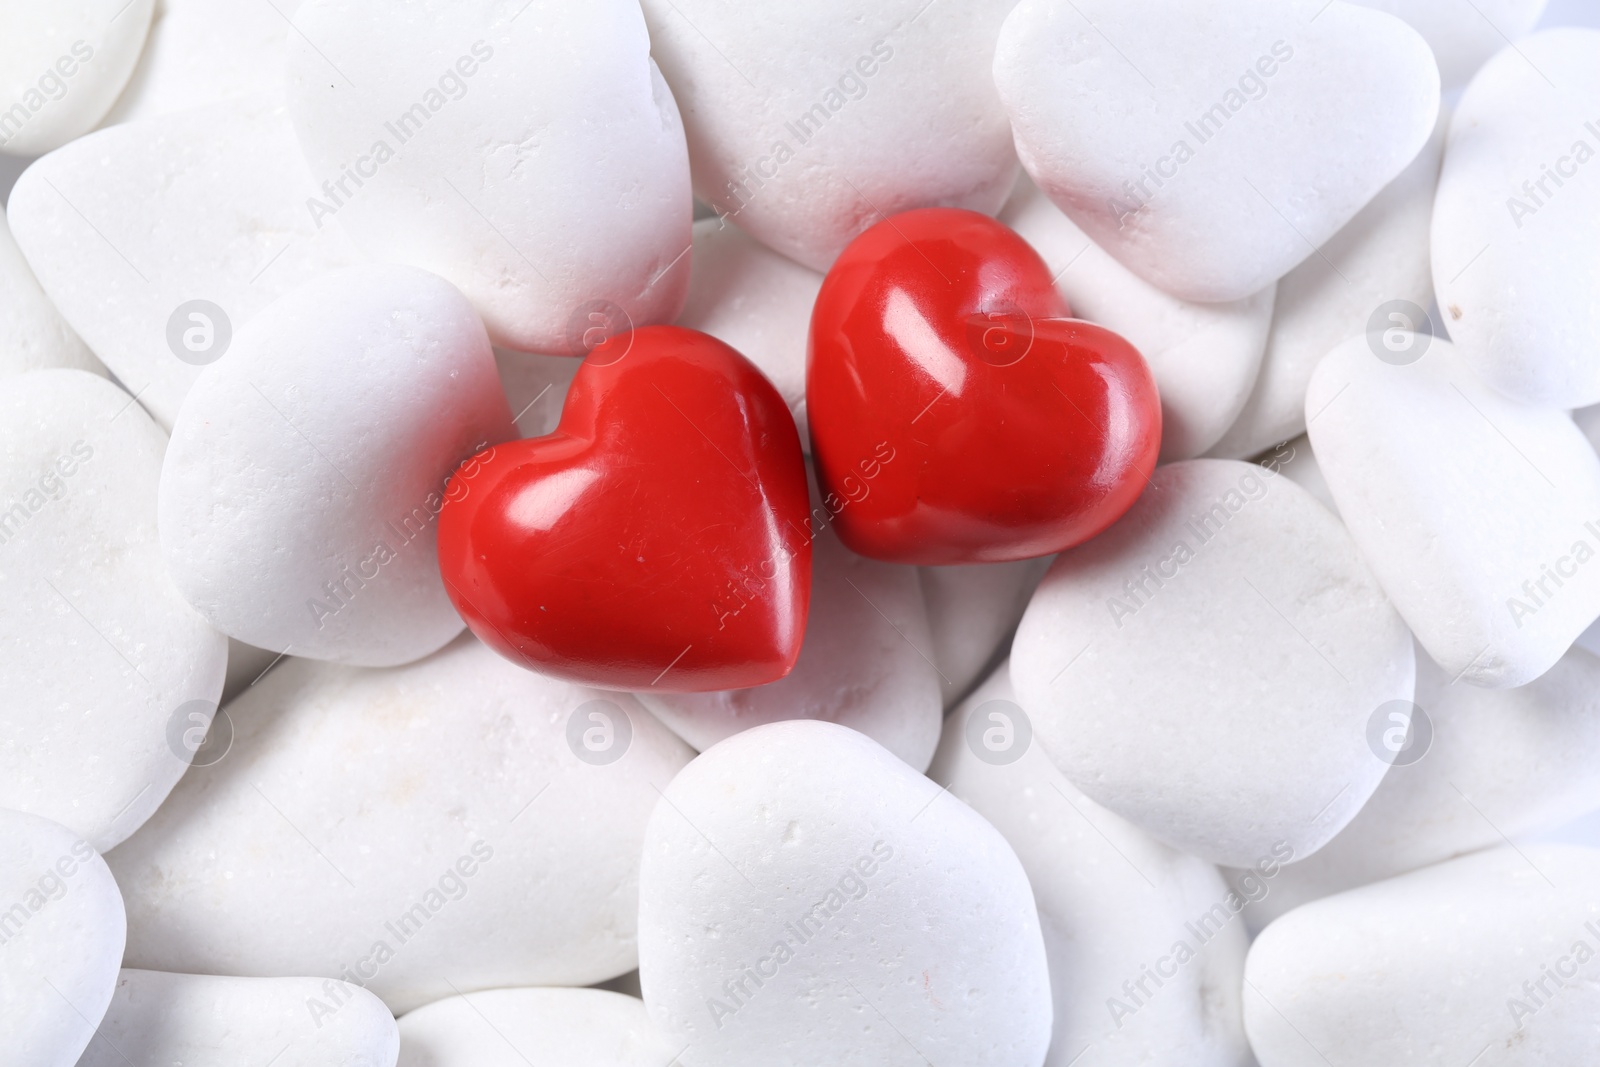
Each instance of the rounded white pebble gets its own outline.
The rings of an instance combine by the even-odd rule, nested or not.
[[[742,1067],[755,1061],[775,1067],[898,1067],[929,1062],[988,1067],[1041,1067],[1051,1035],[1050,985],[1038,916],[1024,870],[1000,834],[982,818],[861,734],[831,723],[796,721],[759,726],[712,747],[675,778],[649,820],[640,882],[640,977],[650,1017],[677,1041],[684,1067]]]
[[[678,1049],[653,1027],[642,1002],[634,997],[596,989],[546,988],[495,989],[447,998],[409,1012],[400,1021],[401,1049],[399,1067],[670,1067]]]
[[[1267,469],[1234,461],[1194,460],[1157,468],[1150,488],[1115,526],[1089,543],[1061,554],[1030,603],[1013,647],[1012,674],[1019,699],[1047,753],[1081,791],[1167,844],[1221,863],[1247,867],[1288,847],[1297,858],[1312,854],[1352,819],[1388,769],[1369,750],[1363,734],[1369,715],[1384,702],[1413,696],[1414,666],[1411,638],[1339,522],[1301,488]]]
[[[44,292],[15,242],[4,216],[0,212],[0,378],[36,369],[73,368],[104,375],[104,367],[61,316]]]
[[[1053,556],[1012,562],[919,567],[921,586],[927,609],[931,640],[928,656],[937,667],[947,708],[967,694],[1002,653],[1002,644],[1008,642]]]
[[[1355,0],[1359,5],[1380,10],[1404,19],[1426,39],[1435,54],[1445,90],[1459,88],[1493,55],[1527,35],[1538,22],[1546,7],[1548,0],[1472,0],[1470,10],[1464,10],[1459,0]]]
[[[0,715],[0,806],[39,814],[69,827],[102,851],[120,842],[150,816],[184,772],[193,751],[183,745],[184,730],[208,723],[221,695],[226,667],[227,643],[183,599],[166,573],[158,545],[155,497],[166,436],[127,394],[103,378],[74,370],[43,370],[8,379],[0,393],[0,676],[6,680]]]
[[[159,507],[162,550],[182,594],[221,632],[264,649],[366,666],[391,666],[421,658],[448,643],[464,626],[447,597],[437,560],[436,533],[448,479],[462,460],[516,435],[487,335],[468,301],[446,281],[416,268],[371,264],[324,276],[265,309],[234,341],[231,352],[200,376],[180,414],[162,472]]]

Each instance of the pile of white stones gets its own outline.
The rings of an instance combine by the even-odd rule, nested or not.
[[[1572,1065],[1600,1063],[1600,850],[1556,842],[1551,831],[1600,808],[1600,543],[1600,30],[1544,27],[1536,0],[0,0],[0,165],[19,171],[0,231],[0,1063],[7,1067],[606,1067]],[[1104,535],[1051,561],[922,569],[867,560],[821,535],[805,650],[791,676],[758,690],[686,695],[594,691],[513,666],[462,631],[435,562],[436,487],[481,445],[550,431],[593,318],[691,326],[728,341],[767,373],[805,430],[805,331],[823,273],[849,240],[884,216],[935,204],[996,214],[1040,250],[1074,311],[1133,340],[1162,389],[1163,461],[1136,507]]]

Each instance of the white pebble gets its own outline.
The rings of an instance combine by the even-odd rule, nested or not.
[[[0,212],[0,377],[36,369],[73,368],[104,375],[104,367],[61,316],[44,292],[11,235],[4,214]]]
[[[937,665],[947,708],[965,696],[1000,655],[1003,643],[1008,642],[1053,557],[1001,563],[919,567],[931,634],[930,658]]]
[[[1436,57],[1445,89],[1460,88],[1493,55],[1527,35],[1538,22],[1546,7],[1547,0],[1471,0],[1470,10],[1464,10],[1460,0],[1354,0],[1363,6],[1387,12],[1405,20],[1427,40]]]
[[[443,999],[409,1012],[400,1021],[400,1067],[670,1067],[678,1050],[654,1028],[641,1001],[633,997],[597,989],[521,988],[491,990]]]

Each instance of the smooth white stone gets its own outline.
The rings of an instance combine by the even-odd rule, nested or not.
[[[395,1067],[400,1042],[396,1021],[379,999],[355,985],[315,978],[238,978],[125,969],[119,976],[109,1009],[77,1067],[127,1067],[131,1064],[165,1067],[235,1067],[269,1059],[272,1067]],[[324,1014],[309,1006],[326,998],[339,1004]]]
[[[1003,563],[918,567],[931,633],[930,657],[937,666],[947,708],[964,697],[998,656],[1013,633],[1053,557]]]
[[[1036,182],[1095,242],[1149,282],[1184,299],[1208,302],[1240,300],[1269,286],[1325,243],[1416,156],[1433,128],[1439,105],[1439,72],[1425,40],[1398,19],[1337,0],[1199,0],[1176,10],[1164,0],[1023,0],[1005,21],[995,57],[995,79],[1014,129],[1019,157]]]
[[[1477,1062],[1474,1067],[1552,1067],[1589,1062],[1596,1048],[1594,1022],[1600,1001],[1600,851],[1568,846],[1541,845],[1502,849],[1467,857],[1315,902],[1276,921],[1256,939],[1247,960],[1244,992],[1246,1029],[1261,1067],[1325,1067],[1329,1064],[1414,1064],[1441,1067]],[[1568,972],[1563,980],[1546,977],[1552,967]]]
[[[551,356],[496,349],[495,357],[502,387],[515,420],[519,437],[537,437],[553,432],[559,422],[567,392],[582,360],[564,356]]]
[[[1345,829],[1314,856],[1286,867],[1267,897],[1246,914],[1257,927],[1306,902],[1490,846],[1549,830],[1600,808],[1600,659],[1576,648],[1540,679],[1514,690],[1488,690],[1450,682],[1449,676],[1419,653],[1416,701],[1431,724],[1431,741],[1420,761],[1392,767],[1369,802]]]
[[[1059,556],[1030,604],[1012,648],[1012,678],[1044,750],[1081,791],[1158,839],[1215,862],[1250,867],[1285,844],[1300,858],[1316,851],[1357,813],[1387,769],[1368,749],[1363,733],[1370,713],[1385,701],[1412,697],[1415,670],[1410,637],[1342,526],[1304,490],[1267,469],[1234,461],[1196,460],[1159,467],[1140,501],[1110,531]]]
[[[758,687],[707,693],[638,693],[642,703],[700,752],[739,732],[765,723],[804,718],[838,723],[867,735],[915,770],[925,770],[937,746],[943,717],[941,680],[932,651],[934,647],[917,568],[867,559],[846,549],[829,524],[813,538],[811,600],[804,641],[796,665],[784,679]]]
[[[841,1067],[897,1067],[930,1062],[989,1067],[1040,1067],[1050,1041],[1050,987],[1040,926],[1025,872],[1002,836],[982,818],[866,737],[836,724],[804,720],[763,725],[730,738],[701,755],[673,780],[649,821],[640,878],[640,976],[650,1016],[683,1049],[677,1060],[687,1067],[837,1065]]]
[[[1317,363],[1335,346],[1366,331],[1376,315],[1383,329],[1428,330],[1425,320],[1433,296],[1429,237],[1434,199],[1448,120],[1442,116],[1434,135],[1412,163],[1319,250],[1280,280],[1264,357],[1252,391],[1235,420],[1208,454],[1220,458],[1246,459],[1304,432],[1305,426],[1305,393]],[[1397,299],[1411,303],[1412,309],[1379,311]]]
[[[822,275],[768,248],[723,219],[706,219],[695,223],[693,263],[688,297],[676,324],[711,334],[731,346],[752,361],[778,389],[794,416],[803,446],[810,450],[805,408],[807,352],[811,313],[822,282]]]
[[[12,237],[4,216],[0,212],[0,378],[36,369],[73,368],[104,375],[105,369],[50,302]]]
[[[102,378],[73,370],[43,370],[7,379],[0,393],[0,678],[5,678],[5,697],[0,702],[0,806],[30,812],[63,824],[101,850],[120,842],[151,815],[183,773],[190,758],[173,723],[208,722],[222,693],[227,644],[182,598],[167,574],[159,552],[155,500],[165,436],[124,391]]]
[[[1127,1064],[1181,1062],[1192,1067],[1238,1067],[1247,1061],[1239,994],[1247,940],[1240,913],[1248,897],[1231,893],[1213,865],[1165,846],[1084,796],[1053,767],[1039,746],[1023,741],[1007,665],[1003,665],[953,713],[929,775],[1003,833],[1026,871],[1040,912],[1054,1005],[1054,1028],[1046,1067],[1069,1067],[1074,1063]],[[979,756],[969,736],[969,717],[976,713],[983,729],[1011,730],[994,736],[997,764]],[[1016,756],[1009,746],[1026,745]]]
[[[627,695],[584,689],[521,669],[466,636],[419,664],[379,671],[287,658],[227,709],[235,736],[227,756],[209,767],[192,769],[152,821],[108,858],[129,902],[128,966],[180,972],[334,977],[365,986],[397,1013],[457,992],[507,985],[588,984],[626,972],[636,965],[637,870],[647,819],[661,789],[692,753]],[[568,741],[570,713],[597,699],[631,724],[631,739],[622,757],[605,766],[582,761]]]
[[[674,319],[688,286],[692,212],[688,153],[676,103],[650,56],[645,23],[635,0],[535,1],[515,5],[493,0],[396,8],[385,0],[309,0],[298,10],[288,48],[288,99],[299,139],[321,192],[307,207],[322,221],[334,217],[373,258],[423,267],[451,280],[473,301],[497,344],[526,351],[581,355],[591,311],[600,315],[607,332]]]
[[[0,808],[0,921],[0,1043],[7,1067],[73,1067],[91,1038],[112,997],[125,938],[125,917],[119,890],[103,860],[74,833],[46,819]]]
[[[107,126],[172,113],[223,101],[255,97],[281,102],[285,97],[284,66],[291,21],[303,0],[156,0],[155,14],[145,46],[123,92],[103,121]]]
[[[1445,324],[1468,366],[1491,387],[1526,403],[1572,408],[1600,402],[1600,362],[1593,349],[1600,332],[1600,223],[1600,183],[1589,173],[1600,148],[1600,30],[1564,28],[1537,34],[1495,56],[1472,80],[1453,117],[1432,223],[1432,269]]]
[[[1024,175],[1000,217],[1041,253],[1074,314],[1120,333],[1143,354],[1156,379],[1162,404],[1162,461],[1193,458],[1211,447],[1235,419],[1256,380],[1273,314],[1275,287],[1271,285],[1250,297],[1223,304],[1199,304],[1173,297],[1140,278],[1097,246]]]
[[[219,630],[256,647],[365,666],[391,666],[421,658],[448,643],[464,626],[446,594],[436,556],[437,517],[446,500],[446,481],[465,458],[516,435],[487,336],[469,301],[445,280],[412,267],[372,264],[328,275],[290,294],[261,313],[194,385],[176,424],[161,476],[159,511],[163,556],[181,592]]]
[[[1600,613],[1600,565],[1589,565],[1600,548],[1600,460],[1565,412],[1521,405],[1490,390],[1473,376],[1451,343],[1434,338],[1415,362],[1398,366],[1379,359],[1365,336],[1340,345],[1318,365],[1305,400],[1310,439],[1341,514],[1372,570],[1424,648],[1451,676],[1473,685],[1501,688],[1527,684],[1551,667]]]
[[[1491,56],[1528,34],[1538,22],[1546,7],[1547,0],[1471,0],[1470,8],[1460,0],[1355,0],[1359,5],[1387,12],[1405,20],[1425,38],[1435,54],[1444,88],[1451,89],[1463,86]]]
[[[23,156],[38,155],[55,149],[92,129],[111,107],[133,70],[151,22],[153,0],[7,0],[0,4],[0,152]]]
[[[400,1019],[400,1067],[670,1067],[677,1050],[652,1025],[642,1002],[634,997],[595,989],[523,988],[492,990],[444,999],[414,1010]]]
[[[97,131],[36,162],[18,179],[7,208],[14,235],[46,292],[80,336],[164,427],[171,428],[186,392],[203,367],[178,357],[168,332],[183,304],[202,299],[220,307],[234,336],[262,308],[305,281],[358,260],[346,238],[332,227],[319,231],[303,204],[313,190],[282,106],[237,102]],[[224,334],[218,322],[212,352]]]
[[[825,271],[850,240],[885,216],[932,205],[965,208],[992,214],[1001,208],[1017,172],[1010,131],[991,78],[993,43],[1012,0],[973,0],[960,4],[930,4],[923,0],[879,0],[866,10],[853,0],[819,0],[799,5],[768,0],[739,4],[710,0],[643,0],[654,52],[683,107],[697,196],[758,240],[812,270]]]

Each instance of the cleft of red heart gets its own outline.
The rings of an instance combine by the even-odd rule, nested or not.
[[[810,593],[811,547],[807,479],[797,430],[782,397],[754,365],[729,346],[707,335],[679,327],[651,326],[610,337],[591,352],[573,380],[557,430],[547,436],[499,445],[467,460],[451,478],[439,519],[438,558],[450,597],[474,634],[502,655],[542,673],[605,688],[686,692],[746,687],[778,680],[794,666],[804,635]]]
[[[898,563],[933,565],[1010,561],[1047,555],[1086,541],[1112,524],[1136,501],[1156,463],[1162,433],[1159,397],[1151,371],[1135,347],[1110,330],[1073,318],[1041,257],[1012,230],[986,216],[965,210],[932,208],[906,212],[878,222],[849,245],[828,272],[814,308],[809,339],[807,399],[813,458],[825,499],[842,501],[836,520],[840,536],[858,554]],[[862,468],[886,442],[896,455],[866,493],[852,492]]]

